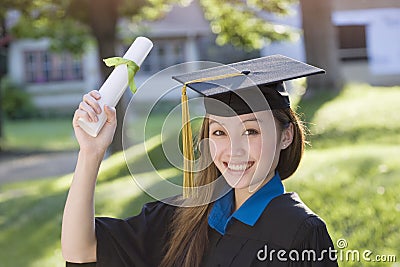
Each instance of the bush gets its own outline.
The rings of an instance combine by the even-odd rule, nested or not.
[[[0,85],[1,107],[4,114],[8,119],[16,119],[29,118],[34,117],[37,111],[33,103],[30,95],[20,86],[13,82],[9,78],[5,78],[1,80]]]

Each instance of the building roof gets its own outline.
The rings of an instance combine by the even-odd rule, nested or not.
[[[187,36],[206,35],[210,34],[211,32],[208,21],[204,18],[204,14],[202,9],[197,0],[193,0],[188,6],[174,5],[171,11],[167,13],[165,17],[159,20],[152,22],[148,22],[143,25],[150,30],[146,35],[153,37]]]
[[[346,0],[334,0],[333,3],[333,9],[337,11],[342,10],[366,9],[385,8],[400,8],[400,1],[396,0],[378,0],[380,1],[372,0],[350,0],[352,1]]]

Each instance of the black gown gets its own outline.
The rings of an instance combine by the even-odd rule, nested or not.
[[[223,236],[209,226],[209,243],[208,248],[203,258],[202,266],[235,266],[239,267],[254,266],[292,266],[296,267],[305,266],[338,266],[332,251],[334,247],[324,222],[307,207],[300,199],[296,193],[286,193],[273,199],[268,205],[259,219],[253,227],[246,225],[235,219]],[[164,246],[168,237],[168,224],[174,214],[175,207],[159,202],[153,202],[145,205],[139,215],[124,220],[111,218],[96,218],[97,256],[97,263],[88,263],[83,266],[109,267],[158,266],[163,256]],[[68,267],[81,266],[81,264],[66,263]]]

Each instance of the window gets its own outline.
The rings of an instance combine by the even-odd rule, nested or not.
[[[366,39],[366,29],[365,25],[344,25],[342,26],[338,26],[339,47],[339,51],[341,59],[345,61],[350,60],[367,60]]]
[[[175,40],[158,40],[154,43],[154,47],[142,65],[141,68],[142,71],[150,73],[154,73],[176,64],[183,63],[185,60],[185,46],[184,48],[185,43],[184,39],[180,40],[179,38]]]
[[[82,62],[81,58],[77,58],[66,52],[60,53],[53,53],[43,50],[24,51],[25,71],[25,81],[28,83],[42,83],[64,81],[73,81],[82,80],[83,78]]]

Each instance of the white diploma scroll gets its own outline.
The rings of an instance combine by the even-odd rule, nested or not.
[[[96,137],[106,121],[106,115],[104,111],[104,105],[115,107],[125,91],[128,85],[128,75],[127,64],[116,66],[99,90],[101,97],[99,104],[102,110],[101,114],[97,114],[98,118],[98,122],[89,122],[81,117],[78,121],[79,126],[87,132],[90,136]],[[154,45],[148,38],[138,36],[132,44],[123,57],[123,58],[128,59],[136,63],[140,67],[143,62]]]

